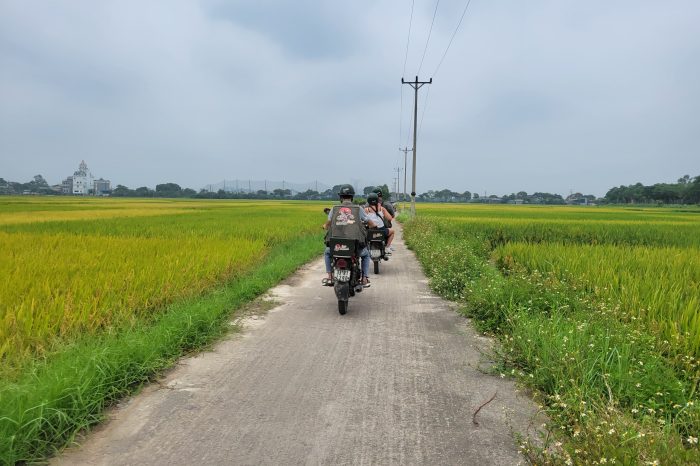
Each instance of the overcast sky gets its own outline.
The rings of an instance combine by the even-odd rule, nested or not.
[[[415,0],[411,23],[412,0],[365,1],[79,0],[0,0],[0,178],[24,182],[40,172],[52,185],[73,172],[83,158],[95,176],[134,188],[168,181],[197,189],[225,178],[322,182],[329,185],[354,180],[360,185],[392,182],[396,165],[404,166],[399,146],[411,146],[412,88],[400,84],[401,76],[414,80],[425,52],[419,79],[434,82],[419,91],[417,192],[443,188],[492,194],[544,191],[568,194],[571,190],[602,195],[612,186],[635,183],[675,182],[683,174],[700,175],[700,5],[697,0],[645,1],[473,0],[441,67],[437,69],[467,1],[461,0],[426,0]],[[404,72],[409,23],[411,32]]]

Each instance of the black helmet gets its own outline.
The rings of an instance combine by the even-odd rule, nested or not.
[[[372,193],[375,193],[378,197],[382,197],[383,195],[382,189],[378,187],[375,187],[372,191]]]
[[[349,184],[345,184],[340,186],[339,191],[338,193],[339,197],[352,197],[356,194],[355,193],[353,186]]]
[[[373,206],[377,206],[378,204],[379,198],[377,194],[375,193],[370,193],[367,197],[367,201],[369,205]]]

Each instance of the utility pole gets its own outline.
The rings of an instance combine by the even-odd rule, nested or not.
[[[402,84],[409,84],[414,90],[414,112],[413,127],[414,131],[413,144],[412,186],[411,199],[411,215],[414,216],[416,212],[415,207],[416,185],[416,157],[417,135],[417,103],[418,91],[424,84],[432,84],[432,78],[427,82],[422,82],[418,80],[418,76],[416,76],[415,81],[407,81],[401,80]]]
[[[407,152],[410,150],[406,147],[403,149],[399,148],[400,151],[404,152],[404,181],[403,197],[402,199],[405,203],[407,196],[406,188],[407,184]]]
[[[395,169],[397,175],[395,179],[395,191],[394,189],[395,195],[395,200],[398,200],[399,196],[400,186],[400,176],[402,169],[403,168],[397,167]]]

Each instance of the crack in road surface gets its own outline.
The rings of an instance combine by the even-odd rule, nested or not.
[[[110,412],[110,420],[87,435],[83,445],[71,448],[51,462],[56,465],[319,464],[425,464],[508,465],[526,463],[519,453],[513,433],[531,434],[537,408],[530,398],[518,392],[513,382],[480,371],[491,342],[474,331],[468,321],[454,312],[452,305],[431,293],[420,266],[412,252],[405,249],[399,227],[392,259],[381,264],[380,275],[372,275],[372,286],[350,300],[348,315],[339,316],[333,288],[320,286],[325,275],[322,258],[307,265],[271,292],[280,304],[265,315],[243,320],[244,333],[233,334],[210,351],[184,360],[159,384],[155,384]],[[473,411],[496,391],[499,395],[479,412],[479,425],[472,423]]]

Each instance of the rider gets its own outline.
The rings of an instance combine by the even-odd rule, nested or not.
[[[392,217],[392,218],[395,217],[395,211],[393,205],[389,202],[384,203],[383,198],[383,192],[381,188],[377,187],[372,190],[372,192],[377,194],[379,198],[379,203],[384,207],[385,207]]]
[[[369,220],[376,224],[381,224],[377,228],[382,229],[387,239],[387,251],[384,252],[388,255],[391,255],[391,250],[388,249],[393,240],[394,234],[394,230],[388,226],[393,218],[386,208],[381,205],[379,196],[375,193],[370,193],[367,198],[368,205],[365,209],[365,211],[368,216]]]
[[[385,225],[390,229],[391,233],[391,237],[388,241],[386,247],[386,251],[389,255],[395,250],[390,246],[393,240],[394,229],[391,229],[392,225],[391,221],[395,216],[395,210],[391,202],[384,202],[383,197],[383,190],[379,187],[377,187],[371,191],[378,195],[379,201],[379,205],[383,207],[389,213],[391,217]]]
[[[370,258],[369,252],[365,244],[363,248],[360,252],[362,273],[361,283],[365,287],[370,287],[368,278]],[[347,184],[341,186],[338,194],[341,205],[346,205],[351,206],[355,193],[352,185]],[[332,285],[333,279],[331,261],[330,247],[327,246],[324,254],[327,278],[323,280],[323,285]],[[358,207],[360,221],[364,223],[367,222],[371,228],[379,226],[369,220],[364,209]],[[323,228],[327,230],[330,228],[332,222],[333,210],[328,213],[328,220],[323,224]],[[364,243],[366,238],[357,238],[357,240]]]

